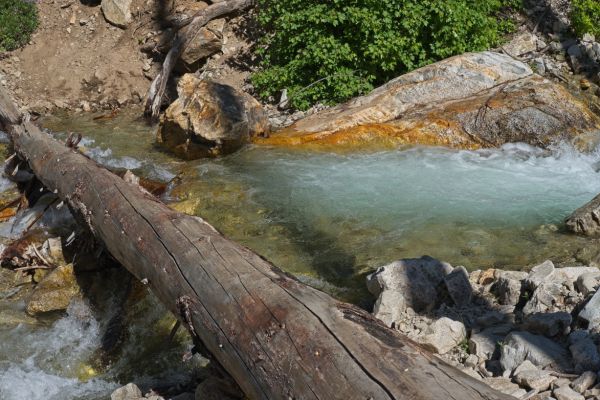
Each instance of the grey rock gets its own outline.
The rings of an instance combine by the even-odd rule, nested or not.
[[[476,319],[476,324],[478,327],[485,328],[496,325],[500,324],[505,321],[506,321],[507,317],[506,315],[497,311],[489,311],[480,317]]]
[[[141,390],[134,383],[130,383],[126,385],[113,391],[111,395],[111,400],[138,400],[144,397],[143,396]]]
[[[596,370],[600,369],[600,355],[596,345],[588,336],[575,342],[569,346],[574,365],[576,370],[580,371],[592,369],[592,370]]]
[[[445,276],[444,280],[449,294],[454,303],[458,306],[465,306],[471,303],[473,290],[469,280],[468,272],[466,270],[464,266],[457,266],[452,272]]]
[[[555,270],[555,267],[552,261],[547,260],[542,263],[532,268],[528,276],[525,280],[525,284],[531,289],[535,289],[539,287],[543,283],[549,280],[552,276]]]
[[[473,333],[469,339],[468,345],[470,354],[474,354],[483,359],[491,359],[495,353],[499,345],[512,328],[509,324],[487,328],[480,332]]]
[[[524,360],[518,367],[517,366],[513,372],[513,376],[516,376],[523,372],[528,371],[535,371],[539,370],[532,362],[528,360]]]
[[[586,371],[579,377],[573,381],[571,385],[574,390],[579,393],[583,394],[587,390],[593,386],[596,381],[597,377],[595,372],[590,371]]]
[[[367,276],[367,286],[370,292],[378,298],[375,304],[373,314],[385,323],[390,326],[400,318],[402,312],[409,307],[418,312],[424,312],[432,310],[438,299],[437,287],[444,281],[444,277],[452,270],[452,266],[427,256],[417,259],[404,259],[379,268],[376,272]]]
[[[503,369],[511,371],[524,361],[529,360],[535,365],[541,368],[552,366],[562,370],[567,369],[569,365],[568,355],[568,351],[555,342],[543,336],[536,335],[526,332],[511,332],[504,340],[501,350],[500,359],[500,363]]]
[[[595,291],[600,281],[600,271],[597,273],[587,273],[580,275],[577,279],[576,284],[577,290],[585,296]]]
[[[553,393],[557,400],[585,400],[585,398],[580,394],[575,391],[568,386],[563,386],[559,388],[554,390]]]
[[[509,55],[514,56],[520,56],[527,53],[533,52],[537,50],[537,38],[535,35],[528,32],[525,32],[513,38],[509,43],[505,44],[503,48],[506,50]]]
[[[238,387],[232,380],[228,379],[219,378],[212,376],[202,381],[196,388],[195,395],[195,400],[235,400],[244,398]]]
[[[600,324],[600,291],[597,291],[587,303],[578,315],[578,318],[588,323],[588,328],[593,329]]]
[[[544,335],[545,336],[552,337],[561,334],[568,334],[570,329],[572,318],[570,314],[566,312],[556,312],[552,313],[535,313],[527,315],[523,324],[522,323],[522,328],[530,332]]]
[[[549,311],[553,307],[555,303],[562,302],[563,292],[563,285],[560,283],[549,281],[539,285],[523,308],[523,314],[542,313]]]
[[[568,229],[576,233],[591,236],[598,235],[600,232],[600,195],[598,195],[588,203],[578,209],[570,216],[569,216],[565,222]]]
[[[466,328],[462,323],[446,317],[442,317],[429,326],[425,332],[425,335],[417,339],[420,344],[434,353],[444,354],[451,350],[466,339]]]
[[[503,305],[516,305],[520,299],[522,288],[522,283],[518,280],[508,278],[500,276],[497,280],[493,285],[491,289],[491,292],[496,295],[499,303]]]
[[[580,46],[576,44],[574,44],[567,49],[567,54],[570,56],[577,58],[581,57],[582,55],[583,54]]]
[[[582,38],[582,41],[585,42],[594,42],[595,40],[595,36],[593,34],[589,33],[585,33]]]
[[[122,28],[126,28],[132,21],[131,6],[132,0],[102,0],[101,5],[102,11],[106,20],[114,25]]]
[[[524,386],[530,389],[541,391],[547,390],[550,386],[557,378],[551,375],[549,371],[544,371],[535,369],[537,370],[528,370],[522,371],[518,374],[515,375],[515,380],[519,385]]]

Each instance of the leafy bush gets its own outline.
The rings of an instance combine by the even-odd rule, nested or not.
[[[23,0],[0,0],[0,52],[13,50],[27,43],[31,35],[37,27],[38,21],[37,10],[35,4],[30,3]]]
[[[571,17],[573,26],[577,34],[581,36],[586,33],[594,34],[596,38],[600,37],[600,0],[572,0],[572,8]]]
[[[459,53],[484,50],[499,43],[503,33],[512,28],[511,22],[498,16],[505,8],[518,6],[519,0],[259,0],[258,21],[267,33],[257,51],[262,58],[262,69],[253,75],[252,80],[261,97],[277,96],[282,89],[287,88],[291,103],[295,108],[304,109],[317,102],[332,104],[369,91],[374,87],[402,73]]]

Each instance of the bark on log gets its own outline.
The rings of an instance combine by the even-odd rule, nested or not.
[[[448,365],[355,306],[339,302],[322,292],[303,284],[282,272],[260,256],[224,237],[203,219],[175,212],[156,199],[43,132],[25,118],[8,118],[12,104],[6,104],[6,96],[0,95],[0,117],[12,139],[17,154],[26,161],[43,184],[66,202],[74,213],[127,269],[139,279],[145,281],[162,302],[188,327],[231,375],[250,399],[405,399],[508,400],[514,398],[499,393],[477,380]]]
[[[194,39],[202,27],[212,20],[235,12],[241,11],[248,8],[254,4],[254,0],[229,0],[213,4],[200,12],[177,34],[169,51],[163,63],[161,72],[156,76],[151,85],[146,98],[145,107],[145,115],[150,117],[155,120],[159,117],[160,109],[168,80],[175,66],[177,61],[185,49],[187,43]]]

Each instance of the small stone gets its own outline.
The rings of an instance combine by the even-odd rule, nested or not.
[[[590,43],[595,42],[595,37],[593,34],[589,33],[585,33],[582,38],[582,41]]]
[[[445,354],[457,346],[466,339],[466,328],[462,323],[446,317],[442,317],[429,326],[422,337],[418,338],[419,343],[432,352],[440,354]]]
[[[102,0],[101,5],[102,11],[106,20],[112,24],[118,27],[122,28],[126,28],[132,21],[131,6],[132,0]]]
[[[130,383],[126,385],[113,391],[111,395],[111,400],[140,400],[143,396],[141,390],[134,383]]]
[[[538,369],[531,361],[527,360],[525,360],[514,370],[513,375],[515,376],[525,371],[527,371],[538,370]]]
[[[553,395],[555,396],[557,400],[585,400],[585,398],[580,394],[576,392],[568,386],[563,386],[553,391]]]
[[[522,283],[518,280],[508,278],[504,277],[500,277],[494,284],[491,289],[491,292],[496,295],[499,303],[503,305],[516,305],[519,301],[521,295],[522,289]]]
[[[552,382],[556,380],[557,378],[551,375],[548,371],[537,370],[527,370],[523,371],[514,376],[517,383],[530,389],[541,391],[547,390],[550,386]]]
[[[584,78],[583,77],[580,81],[580,87],[582,90],[586,90],[590,88],[591,86],[591,84],[589,80]]]
[[[494,389],[506,394],[514,397],[519,398],[527,393],[527,391],[521,388],[516,384],[509,379],[504,377],[492,377],[484,379],[484,381],[486,384]]]
[[[479,357],[478,357],[474,354],[470,354],[466,359],[464,362],[464,365],[469,368],[475,368],[479,363]]]
[[[589,371],[585,371],[580,377],[573,381],[571,385],[574,390],[579,393],[584,393],[588,389],[592,387],[596,381],[597,376],[595,372]]]

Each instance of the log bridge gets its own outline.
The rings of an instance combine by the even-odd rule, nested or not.
[[[67,204],[75,216],[115,258],[138,279],[146,284],[162,302],[235,380],[249,399],[292,399],[351,400],[410,399],[507,400],[515,398],[500,393],[445,363],[358,307],[338,301],[326,294],[300,282],[250,250],[226,238],[201,218],[176,212],[137,186],[125,181],[72,148],[56,140],[29,121],[28,115],[20,112],[7,94],[0,87],[0,127],[8,133],[21,162],[27,163],[37,178]]]

